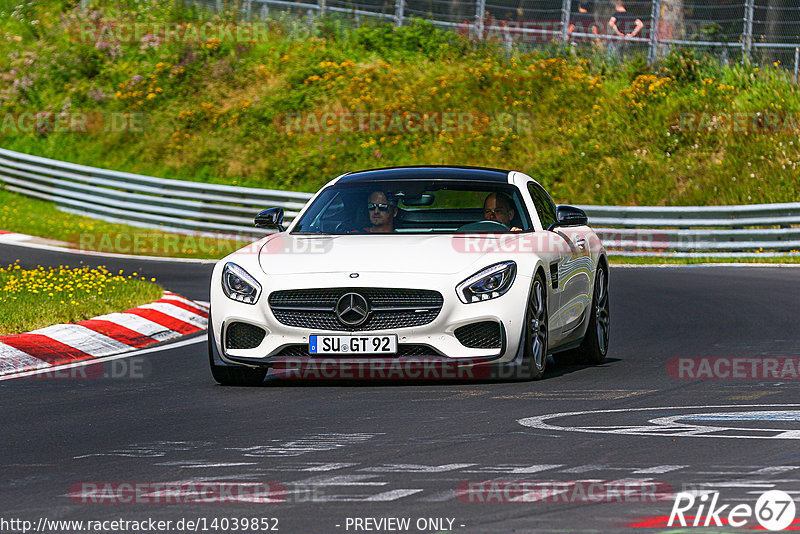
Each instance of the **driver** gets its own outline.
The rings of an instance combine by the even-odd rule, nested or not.
[[[368,212],[371,225],[365,228],[364,231],[370,233],[389,233],[394,232],[394,220],[398,213],[398,209],[395,202],[389,199],[383,191],[374,191],[369,195],[367,205]]]
[[[484,219],[486,220],[498,222],[510,228],[511,231],[522,231],[516,226],[512,227],[511,224],[515,214],[513,202],[509,196],[501,192],[489,194],[486,198],[484,204]]]

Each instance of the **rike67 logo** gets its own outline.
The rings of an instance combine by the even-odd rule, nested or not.
[[[720,526],[743,527],[748,526],[753,527],[757,523],[766,530],[775,531],[784,530],[795,521],[796,507],[794,501],[788,493],[778,490],[771,490],[760,495],[754,507],[747,504],[719,504],[720,492],[710,492],[699,496],[693,493],[681,492],[676,494],[667,526],[698,527]]]

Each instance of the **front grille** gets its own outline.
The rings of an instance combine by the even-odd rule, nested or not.
[[[430,290],[386,288],[325,288],[320,289],[286,290],[273,292],[268,299],[269,306],[278,321],[284,325],[309,329],[341,331],[359,331],[380,330],[413,327],[428,324],[437,317],[443,304],[443,298],[440,293]],[[335,312],[335,307],[340,297],[350,292],[359,294],[367,300],[369,307],[368,317],[362,324],[355,326],[347,325],[339,321]]]
[[[340,357],[356,358],[361,357],[385,357],[389,358],[396,357],[438,357],[443,356],[435,349],[426,345],[414,344],[399,344],[397,354],[341,354]],[[274,356],[285,357],[308,357],[323,358],[338,357],[335,355],[320,355],[316,354],[312,355],[308,352],[308,344],[293,344],[285,347],[278,353]]]
[[[263,340],[266,334],[265,330],[257,326],[240,322],[234,322],[228,326],[226,330],[225,343],[226,349],[250,349],[258,347]]]
[[[501,348],[501,329],[499,323],[492,321],[486,321],[471,324],[457,328],[454,333],[459,342],[466,347],[471,348]]]

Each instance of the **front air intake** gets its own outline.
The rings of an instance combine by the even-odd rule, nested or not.
[[[241,322],[233,322],[226,328],[225,345],[226,349],[252,349],[258,347],[263,340],[266,334],[265,330],[257,326]]]
[[[499,323],[492,321],[485,321],[471,324],[457,328],[454,333],[459,342],[466,347],[471,348],[489,349],[500,348],[502,343],[501,334],[501,328]]]

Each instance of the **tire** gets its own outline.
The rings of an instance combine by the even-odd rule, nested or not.
[[[527,380],[538,380],[542,378],[546,369],[548,349],[548,327],[547,292],[544,278],[541,274],[537,274],[534,280],[526,307],[525,321],[524,352],[522,363],[522,377]]]
[[[610,326],[610,316],[607,267],[600,265],[597,270],[594,287],[590,319],[585,336],[580,346],[574,350],[575,359],[580,363],[594,365],[602,363],[607,355]]]
[[[229,364],[221,365],[217,364],[215,360],[216,347],[213,338],[213,333],[211,329],[211,323],[209,317],[208,344],[208,348],[211,372],[213,377],[219,384],[227,386],[239,386],[246,387],[257,386],[263,383],[265,377],[268,371],[266,368],[254,368],[242,365]]]

